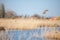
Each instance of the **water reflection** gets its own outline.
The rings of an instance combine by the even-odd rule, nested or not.
[[[6,34],[6,36],[5,36],[7,40],[48,40],[48,38],[49,36],[48,35],[50,35],[51,37],[54,37],[52,36],[54,32],[60,33],[60,27],[42,27],[37,29],[32,29],[32,30],[7,30],[7,31],[6,30],[4,35],[2,35],[3,40],[4,39],[4,35]],[[53,38],[50,38],[50,40],[53,40]],[[4,33],[3,31],[2,33]],[[48,36],[48,37],[45,36]],[[49,34],[47,35],[47,34]],[[0,33],[1,34],[1,33]],[[52,34],[52,35],[51,34]],[[56,37],[57,37],[57,36]]]

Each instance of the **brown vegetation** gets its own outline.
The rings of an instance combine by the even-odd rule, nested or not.
[[[41,35],[44,35],[41,37],[48,39],[50,39],[53,40],[51,39],[55,40],[53,39],[60,40],[60,32],[45,32],[47,33]]]
[[[17,18],[15,19],[0,19],[0,26],[2,26],[6,29],[34,29],[42,27],[60,27],[60,20],[52,20],[54,21],[50,20],[45,20],[39,19],[27,18]]]

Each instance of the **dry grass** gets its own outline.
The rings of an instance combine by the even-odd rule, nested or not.
[[[55,39],[58,40],[56,39],[60,40],[60,33],[56,32],[58,33],[54,32],[46,32],[46,34],[42,34],[42,38],[51,39]]]
[[[7,29],[34,29],[38,28],[42,26],[44,27],[45,26],[51,26],[49,27],[53,26],[51,27],[56,26],[58,26],[56,25],[60,26],[59,22],[60,24],[60,20],[52,20],[54,21],[50,20],[45,20],[39,19],[27,18],[23,18],[11,19],[2,19],[1,17],[0,22],[0,26],[5,27]]]

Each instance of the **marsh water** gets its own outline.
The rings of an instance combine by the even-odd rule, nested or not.
[[[2,32],[2,37],[0,37],[4,40],[7,39],[8,40],[46,40],[46,39],[41,37],[41,35],[45,34],[47,31],[50,32],[57,31],[55,32],[60,32],[60,27],[43,27],[41,28],[29,30],[8,30],[4,32]],[[4,39],[4,34],[6,38]]]

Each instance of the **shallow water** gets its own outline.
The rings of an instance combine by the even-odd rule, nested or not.
[[[36,29],[34,30],[13,30],[15,31],[10,30],[8,31],[8,35],[12,35],[13,39],[16,40],[42,40],[40,36],[41,34],[41,29]]]
[[[46,31],[52,32],[50,31],[55,31],[60,32],[60,27],[43,27],[41,28],[29,30],[9,30],[5,32],[9,35],[7,35],[8,40],[10,39],[13,40],[46,40],[46,39],[41,37],[42,34],[48,32]]]

